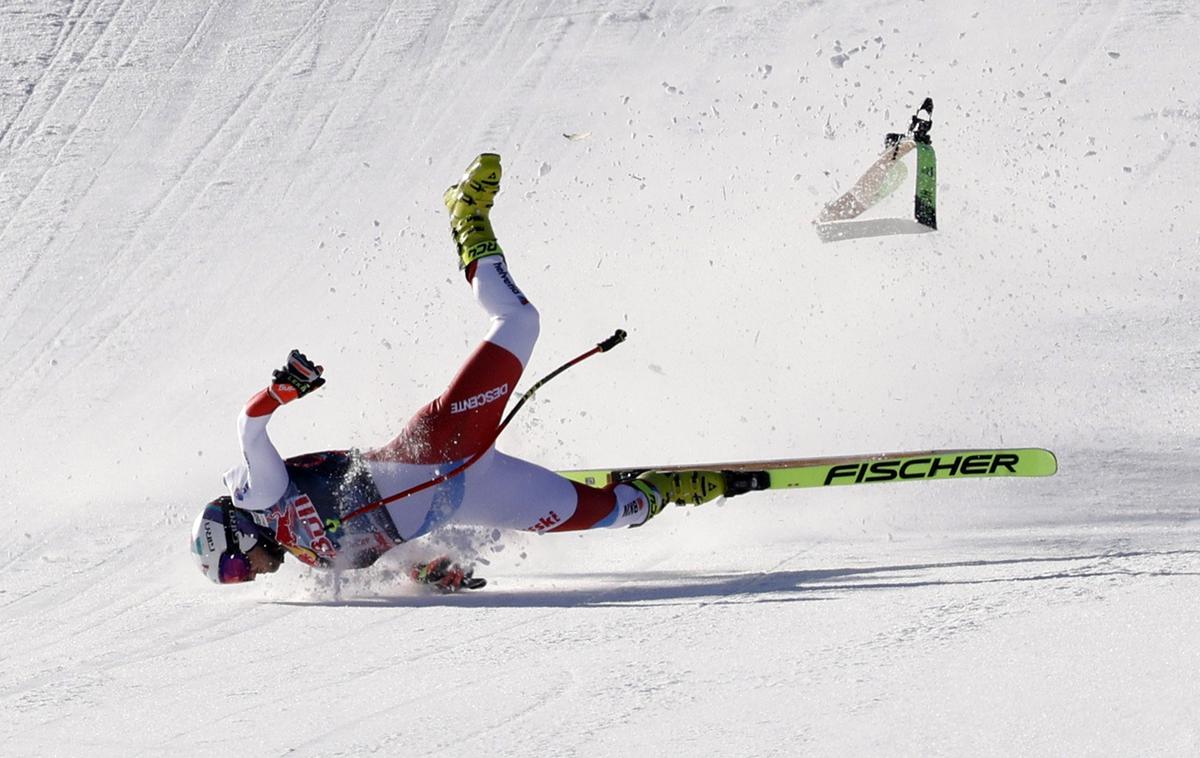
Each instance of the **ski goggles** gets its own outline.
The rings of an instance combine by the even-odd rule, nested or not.
[[[219,559],[219,579],[221,584],[238,583],[253,580],[253,575],[249,560],[244,554],[227,553],[222,554]]]
[[[234,527],[235,520],[243,517],[230,505],[225,505],[223,516],[226,539],[226,551],[219,557],[219,579],[222,584],[246,582],[254,578],[248,557],[240,549],[241,542],[237,533],[241,530]]]

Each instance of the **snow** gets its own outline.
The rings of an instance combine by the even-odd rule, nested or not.
[[[1200,9],[1186,0],[805,3],[785,2],[410,2],[307,0],[283,3],[15,0],[0,14],[0,449],[0,501],[10,524],[0,551],[0,750],[3,755],[663,755],[1196,755],[1200,750],[1197,463],[1200,72],[1194,64]],[[916,483],[758,494],[696,509],[672,509],[645,528],[574,536],[454,532],[404,547],[374,569],[334,578],[296,566],[247,587],[210,586],[187,555],[189,524],[237,456],[234,416],[293,346],[327,365],[328,386],[275,418],[271,431],[284,453],[380,443],[441,388],[486,327],[454,264],[439,195],[478,151],[502,152],[507,176],[495,220],[514,275],[544,315],[529,381],[622,327],[630,341],[554,381],[506,432],[500,448],[560,468],[972,446],[1047,446],[1059,455],[1054,479]],[[940,231],[820,242],[809,221],[856,178],[927,94],[934,97]],[[426,595],[400,576],[402,562],[446,546],[473,549],[489,588],[464,597]]]

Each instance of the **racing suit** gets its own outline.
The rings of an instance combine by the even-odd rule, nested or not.
[[[491,318],[488,333],[443,392],[414,415],[397,437],[379,448],[326,451],[282,459],[265,429],[279,403],[265,389],[251,398],[239,416],[238,426],[245,462],[223,476],[235,507],[249,511],[257,523],[272,530],[279,544],[310,566],[362,568],[399,543],[420,537],[447,523],[544,532],[632,526],[644,523],[650,510],[645,496],[632,486],[619,484],[600,489],[578,484],[538,465],[499,452],[492,444],[505,408],[530,357],[539,332],[539,313],[511,279],[502,255],[474,261],[466,272],[477,300]],[[442,483],[343,522],[342,515],[448,473],[484,448],[486,452],[472,466]]]

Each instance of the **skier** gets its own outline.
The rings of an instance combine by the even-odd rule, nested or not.
[[[442,394],[418,411],[397,438],[377,449],[327,451],[282,459],[265,431],[272,414],[281,406],[303,397],[324,385],[323,368],[294,350],[266,388],[251,397],[239,416],[238,426],[245,462],[223,476],[229,493],[208,503],[192,527],[192,551],[201,570],[215,583],[245,582],[278,570],[288,552],[310,566],[321,568],[365,568],[390,549],[449,523],[544,532],[641,526],[670,502],[704,503],[728,492],[722,472],[697,470],[643,473],[631,482],[596,488],[574,482],[538,465],[500,453],[493,444],[502,413],[530,357],[539,331],[539,313],[511,278],[488,216],[501,183],[500,156],[482,153],[444,196],[462,270],[491,322],[488,333]],[[445,556],[412,567],[411,577],[446,591],[483,586],[470,570]],[[446,474],[481,452],[479,459],[462,472],[433,487],[342,520],[357,509]]]

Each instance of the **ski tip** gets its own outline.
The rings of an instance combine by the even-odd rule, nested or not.
[[[1022,474],[1026,476],[1054,476],[1058,471],[1058,464],[1056,456],[1052,451],[1044,448],[1026,448],[1013,451],[1021,457]]]
[[[1046,459],[1046,464],[1045,471],[1047,476],[1053,475],[1058,472],[1058,463],[1056,455],[1051,451],[1047,449],[1041,449]]]

